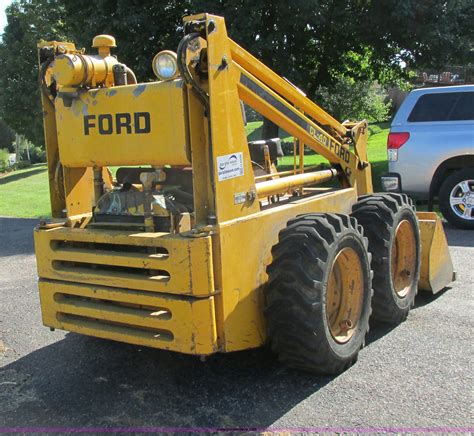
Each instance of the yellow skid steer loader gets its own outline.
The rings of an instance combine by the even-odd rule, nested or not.
[[[41,224],[35,231],[35,240],[43,321],[46,326],[123,342],[203,356],[258,347],[268,341],[281,360],[290,366],[316,372],[339,373],[352,364],[364,343],[370,317],[396,324],[404,320],[413,305],[418,286],[436,293],[452,280],[453,270],[442,226],[436,214],[417,214],[410,198],[402,194],[374,194],[366,148],[367,121],[340,123],[228,37],[223,17],[201,14],[184,18],[184,36],[175,52],[162,51],[151,62],[158,81],[139,84],[132,70],[110,54],[116,39],[107,35],[98,35],[93,42],[98,54],[87,55],[69,42],[40,42],[38,49],[52,211],[55,222]],[[279,172],[276,164],[282,153],[279,138],[247,141],[242,101],[294,137],[294,169]],[[305,145],[326,159],[327,165],[304,166]],[[113,177],[108,167],[118,167]]]

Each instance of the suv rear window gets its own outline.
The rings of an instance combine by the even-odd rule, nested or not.
[[[426,94],[420,97],[415,105],[408,118],[409,122],[445,121],[474,120],[474,92],[453,92],[449,93],[442,93]]]

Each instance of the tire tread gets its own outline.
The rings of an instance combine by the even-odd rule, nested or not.
[[[354,204],[352,214],[362,225],[369,242],[369,250],[372,254],[374,296],[372,301],[373,317],[380,321],[393,324],[397,324],[405,320],[413,304],[417,289],[415,291],[409,306],[406,310],[401,310],[393,304],[393,296],[386,282],[391,281],[389,267],[389,259],[392,234],[397,223],[397,215],[404,209],[409,209],[416,215],[416,210],[412,200],[406,194],[380,193],[381,194],[366,195],[359,197],[358,203]],[[418,224],[415,230],[419,233]],[[417,269],[419,275],[419,263]]]
[[[369,314],[366,318],[366,325],[362,327],[364,332],[362,342],[355,355],[351,355],[349,361],[339,359],[333,352],[322,334],[316,334],[317,329],[315,320],[322,314],[323,296],[323,284],[326,262],[341,233],[350,232],[360,237],[367,254],[368,240],[363,235],[363,229],[352,216],[336,214],[305,214],[288,221],[288,226],[279,233],[279,241],[272,249],[273,261],[267,269],[269,280],[265,290],[266,303],[265,312],[272,351],[278,354],[280,361],[291,367],[317,373],[338,374],[346,369],[356,361],[358,351],[363,345],[365,334],[368,330],[368,321],[370,314],[370,300],[373,293],[370,286],[369,307]]]

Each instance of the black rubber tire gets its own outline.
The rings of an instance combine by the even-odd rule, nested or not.
[[[369,250],[372,255],[372,266],[374,274],[373,281],[374,296],[372,302],[373,316],[376,320],[393,324],[398,324],[406,319],[410,310],[413,306],[418,289],[418,283],[420,271],[421,250],[419,226],[413,201],[405,194],[384,193],[362,196],[353,207],[353,215],[363,227],[365,234],[369,241]],[[412,226],[416,242],[416,263],[413,283],[405,296],[401,297],[396,293],[392,278],[392,268],[391,264],[392,250],[398,225],[402,220],[407,220]]]
[[[474,168],[465,168],[454,172],[447,177],[441,186],[438,195],[440,211],[449,223],[456,227],[464,229],[474,229],[474,220],[469,221],[458,216],[452,209],[450,203],[450,193],[457,184],[465,180],[474,179]]]
[[[288,222],[287,227],[279,233],[279,241],[272,249],[273,261],[267,269],[269,280],[265,290],[267,329],[272,349],[287,366],[312,372],[330,374],[338,374],[348,368],[357,360],[358,352],[364,346],[371,309],[372,287],[372,274],[370,268],[370,255],[367,250],[368,242],[363,236],[363,230],[356,220],[347,215],[331,214],[310,214],[299,216]],[[339,252],[346,247],[352,247],[359,255],[363,271],[364,291],[360,318],[352,337],[345,343],[336,342],[330,332],[326,314],[326,291],[332,263]]]

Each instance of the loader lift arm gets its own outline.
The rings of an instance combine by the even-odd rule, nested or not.
[[[348,122],[341,123],[308,98],[298,89],[273,71],[241,47],[231,39],[226,37],[232,60],[233,79],[237,85],[239,98],[245,103],[324,157],[334,166],[340,170],[340,177],[343,187],[356,186],[359,195],[372,192],[371,171],[368,161],[366,151],[368,127],[366,121],[354,123]],[[192,31],[198,31],[203,35],[202,20],[188,22],[187,30]],[[220,72],[228,68],[227,59],[223,57],[220,61]],[[199,32],[195,32],[195,38],[199,37]]]

